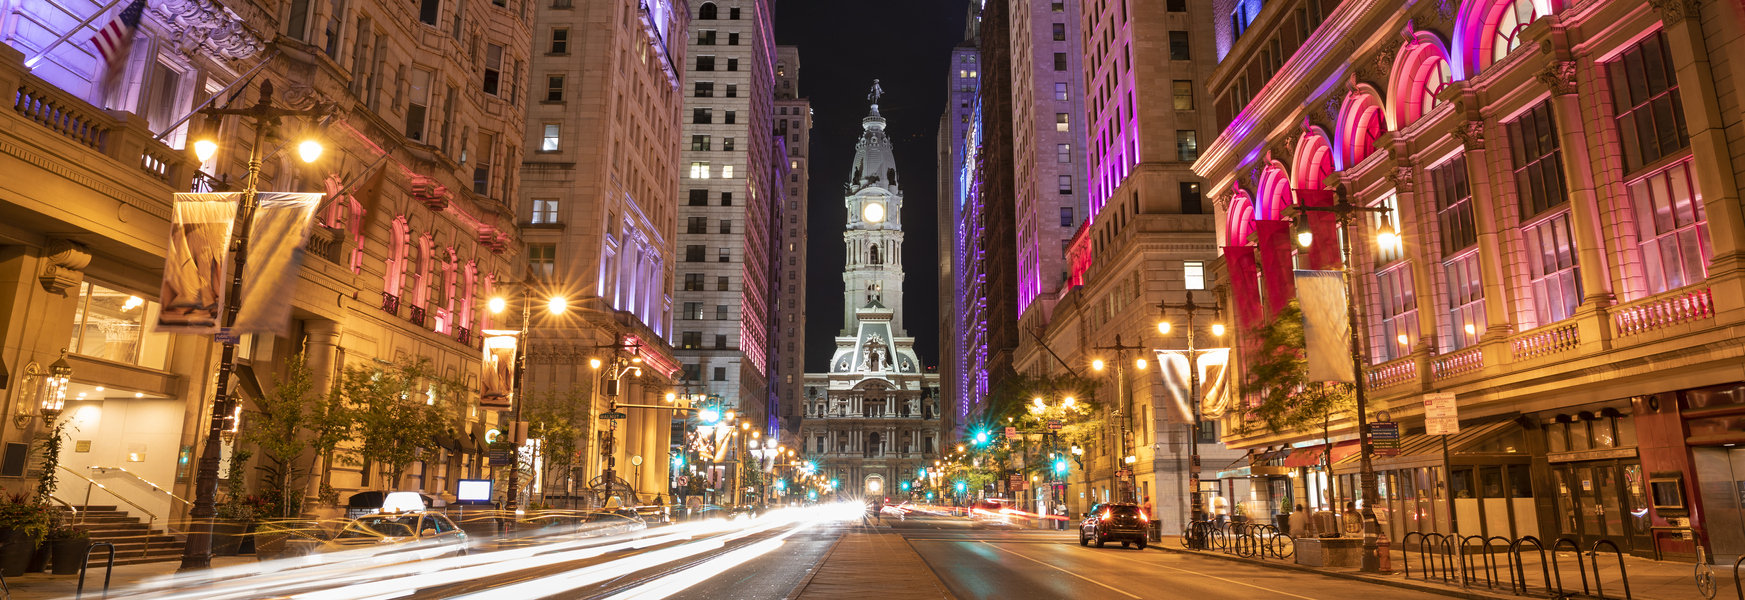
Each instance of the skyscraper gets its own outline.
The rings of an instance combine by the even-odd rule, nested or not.
[[[785,138],[787,175],[785,181],[778,181],[779,196],[776,205],[780,216],[772,231],[778,249],[776,271],[783,274],[776,281],[776,323],[771,332],[780,358],[772,366],[772,387],[776,390],[783,431],[796,431],[803,408],[800,403],[804,386],[807,243],[807,228],[810,144],[812,117],[810,100],[800,95],[799,76],[801,66],[797,47],[782,46],[777,49],[775,76],[776,135]]]
[[[679,211],[677,245],[680,257],[671,292],[679,312],[674,327],[675,349],[684,367],[680,378],[687,393],[713,397],[751,422],[763,424],[769,419],[769,366],[772,292],[771,210],[777,183],[772,181],[775,60],[770,2],[759,0],[734,6],[705,0],[689,1],[694,16],[690,35],[684,99],[688,119],[682,124],[683,170],[678,176],[685,200]]]
[[[615,403],[654,404],[668,392],[680,366],[669,344],[673,304],[668,292],[675,262],[673,232],[678,210],[680,107],[688,11],[665,0],[650,0],[636,5],[600,0],[579,0],[565,3],[536,3],[536,47],[530,67],[536,90],[528,104],[528,134],[520,213],[532,299],[543,307],[548,298],[564,298],[568,308],[562,315],[534,310],[523,403],[553,395],[582,403],[589,426],[606,423],[614,441],[609,445],[589,430],[579,447],[585,483],[633,488],[643,500],[667,493],[666,460],[651,460],[639,477],[628,477],[632,457],[666,456],[671,425],[667,411],[629,408],[623,421],[597,419]],[[519,314],[497,320],[504,327],[520,325]],[[612,468],[613,480],[601,479]]]

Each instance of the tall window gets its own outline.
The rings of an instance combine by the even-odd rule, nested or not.
[[[714,86],[713,82],[696,82],[694,89],[694,96],[701,98],[713,97]]]
[[[1068,84],[1063,82],[1056,82],[1054,85],[1054,95],[1056,101],[1069,101],[1069,91]]]
[[[1067,71],[1067,54],[1058,52],[1053,54],[1053,61],[1054,71]]]
[[[1411,352],[1411,345],[1419,339],[1419,331],[1416,312],[1416,300],[1410,264],[1400,264],[1393,268],[1381,271],[1376,274],[1379,299],[1379,338],[1372,342],[1376,362],[1384,362],[1402,358]]]
[[[718,7],[713,3],[705,3],[698,9],[698,20],[716,20],[718,15]]]
[[[1202,197],[1199,182],[1179,182],[1179,192],[1182,214],[1204,214]]]
[[[495,95],[499,93],[501,73],[503,66],[503,55],[504,47],[496,44],[488,44],[487,46],[482,88],[485,94]]]
[[[690,177],[694,179],[708,179],[710,176],[710,163],[706,161],[691,162]]]
[[[1064,206],[1059,208],[1060,226],[1064,228],[1075,226],[1075,220],[1074,207],[1070,206]]]
[[[1690,174],[1690,161],[1681,161],[1671,167],[1629,184],[1631,201],[1635,209],[1643,265],[1651,294],[1679,288],[1706,279],[1708,262],[1712,254],[1704,209]]]
[[[1664,34],[1657,32],[1624,52],[1620,58],[1607,64],[1608,79],[1613,92],[1616,121],[1624,151],[1626,172],[1634,172],[1645,165],[1689,146],[1689,140],[1671,58],[1665,49]]]
[[[724,219],[719,221],[718,233],[723,234],[731,234],[732,232],[731,220]]]
[[[1178,159],[1182,161],[1193,161],[1197,159],[1198,155],[1197,131],[1193,130],[1177,130]]]
[[[554,152],[559,151],[561,143],[561,124],[544,124],[540,152]]]
[[[1069,126],[1068,113],[1056,113],[1056,128],[1058,132],[1065,132],[1069,131]]]
[[[707,206],[708,190],[704,189],[690,189],[689,193],[688,206]]]
[[[1567,211],[1526,227],[1527,255],[1531,273],[1535,307],[1539,326],[1547,325],[1570,317],[1581,300],[1582,294],[1569,214]]]
[[[555,266],[556,246],[552,244],[529,244],[527,248],[529,273],[541,279],[551,279],[555,273]]]
[[[1057,162],[1062,163],[1068,163],[1072,162],[1071,157],[1071,144],[1057,144]]]
[[[1467,347],[1475,344],[1488,326],[1484,310],[1484,301],[1478,251],[1474,250],[1447,260],[1443,265],[1448,291],[1448,307],[1447,318],[1441,325],[1447,334],[1442,341],[1442,352],[1449,352]]]
[[[1437,204],[1439,231],[1441,235],[1442,254],[1448,256],[1474,245],[1477,237],[1470,190],[1468,184],[1464,156],[1457,156],[1453,161],[1429,170],[1433,191]]]
[[[433,72],[425,69],[415,68],[411,71],[409,100],[407,106],[407,116],[406,134],[408,139],[423,141],[425,136],[426,118],[430,97],[430,86]]]
[[[704,291],[704,274],[698,273],[688,273],[684,275],[684,291]]]
[[[691,151],[707,151],[711,149],[711,136],[707,135],[693,135],[691,142]]]
[[[548,75],[548,81],[547,92],[545,102],[559,102],[563,101],[564,84],[564,75]]]
[[[687,217],[686,234],[703,234],[707,232],[707,217]]]
[[[1169,31],[1168,36],[1169,50],[1170,60],[1191,60],[1191,56],[1188,36],[1188,32],[1184,31]]]
[[[1054,23],[1052,26],[1052,31],[1053,41],[1066,41],[1066,28],[1064,23]]]
[[[684,302],[681,319],[692,320],[701,320],[703,317],[703,306],[701,302]]]
[[[685,262],[704,262],[705,258],[706,248],[704,245],[687,245],[686,249],[685,258]]]
[[[1204,263],[1201,261],[1184,261],[1183,265],[1184,283],[1184,289],[1191,290],[1204,290],[1206,281]]]
[[[1557,134],[1552,117],[1549,101],[1539,104],[1514,121],[1508,123],[1507,127],[1513,160],[1515,181],[1520,195],[1521,211],[1524,217],[1530,217],[1562,204],[1567,200]]]
[[[419,18],[420,22],[430,25],[435,25],[439,16],[440,0],[421,0],[420,5]]]
[[[715,71],[715,56],[698,56],[696,64],[696,71]]]
[[[1060,175],[1058,178],[1058,192],[1062,195],[1069,195],[1073,193],[1073,179],[1071,175]]]
[[[1194,110],[1193,86],[1193,82],[1188,80],[1172,80],[1172,87],[1173,101],[1175,110]]]
[[[700,349],[702,346],[702,332],[694,331],[681,332],[681,339],[680,348],[685,349]]]
[[[717,35],[717,30],[702,30],[704,31],[699,31],[698,40],[698,45],[716,45]]]
[[[693,111],[693,124],[712,124],[712,110],[708,108],[695,108]]]
[[[726,70],[730,72],[734,72],[738,71],[738,58],[729,58],[727,61],[727,65]]]
[[[481,133],[479,140],[474,171],[474,193],[485,196],[489,196],[491,189],[491,171],[495,148],[496,133]]]
[[[717,291],[730,291],[730,278],[727,276],[717,276]]]
[[[569,28],[554,28],[551,33],[549,48],[550,54],[568,54]]]
[[[553,224],[559,222],[558,211],[558,200],[554,199],[536,199],[533,203],[533,209],[531,222],[535,224]]]

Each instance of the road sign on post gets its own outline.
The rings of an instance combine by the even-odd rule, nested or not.
[[[1451,435],[1459,433],[1458,411],[1456,405],[1456,395],[1452,393],[1433,393],[1424,395],[1424,401],[1426,421],[1426,434],[1431,435]]]
[[[1052,419],[1048,421],[1048,428],[1052,431],[1057,431],[1061,429],[1063,425],[1062,421],[1058,419]]]
[[[1017,428],[1008,426],[1004,430],[1005,436],[1009,439],[1015,438],[1017,435]]]
[[[599,419],[610,420],[621,420],[626,418],[626,414],[621,412],[607,412],[599,415]]]

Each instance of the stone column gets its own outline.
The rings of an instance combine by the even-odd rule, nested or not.
[[[1512,317],[1508,307],[1513,303],[1508,294],[1511,288],[1505,285],[1507,274],[1503,268],[1505,257],[1501,235],[1503,214],[1509,212],[1501,209],[1496,203],[1510,197],[1495,193],[1488,166],[1490,159],[1486,150],[1487,123],[1472,113],[1469,120],[1459,123],[1454,133],[1462,142],[1465,148],[1464,156],[1478,242],[1479,262],[1488,328],[1483,337],[1504,337],[1512,330]],[[1476,98],[1461,100],[1469,106],[1476,106]]]
[[[340,341],[344,326],[338,322],[319,319],[303,321],[303,331],[306,337],[305,348],[305,363],[310,372],[314,393],[330,393],[336,379],[343,367],[343,358],[340,351]],[[311,454],[308,459],[307,472],[312,474],[305,488],[306,505],[312,506],[319,497],[321,484],[331,484],[331,459],[324,460]]]
[[[1709,274],[1717,311],[1745,310],[1745,218],[1742,214],[1740,190],[1731,159],[1734,155],[1727,142],[1721,110],[1717,100],[1720,94],[1709,57],[1710,52],[1702,30],[1699,0],[1650,0],[1663,21],[1666,46],[1673,63],[1693,155],[1692,168],[1703,199],[1713,253]],[[1724,16],[1715,20],[1711,27],[1728,31],[1716,37],[1733,40],[1734,48],[1720,50],[1737,54],[1741,24]]]
[[[1571,224],[1577,249],[1580,279],[1583,289],[1582,310],[1606,308],[1612,301],[1611,282],[1601,234],[1600,213],[1594,180],[1595,176],[1588,150],[1588,141],[1582,118],[1576,61],[1553,56],[1537,79],[1549,89],[1551,108],[1558,136],[1559,149],[1565,173],[1565,183],[1571,208]]]

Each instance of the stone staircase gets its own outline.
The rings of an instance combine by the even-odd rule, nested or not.
[[[79,516],[66,515],[74,526],[89,533],[93,543],[106,542],[114,544],[116,553],[115,565],[176,561],[180,560],[185,543],[184,536],[167,534],[163,529],[164,523],[146,523],[113,505],[77,506]],[[105,549],[96,549],[91,553],[90,564],[94,567],[106,564],[108,553]]]

